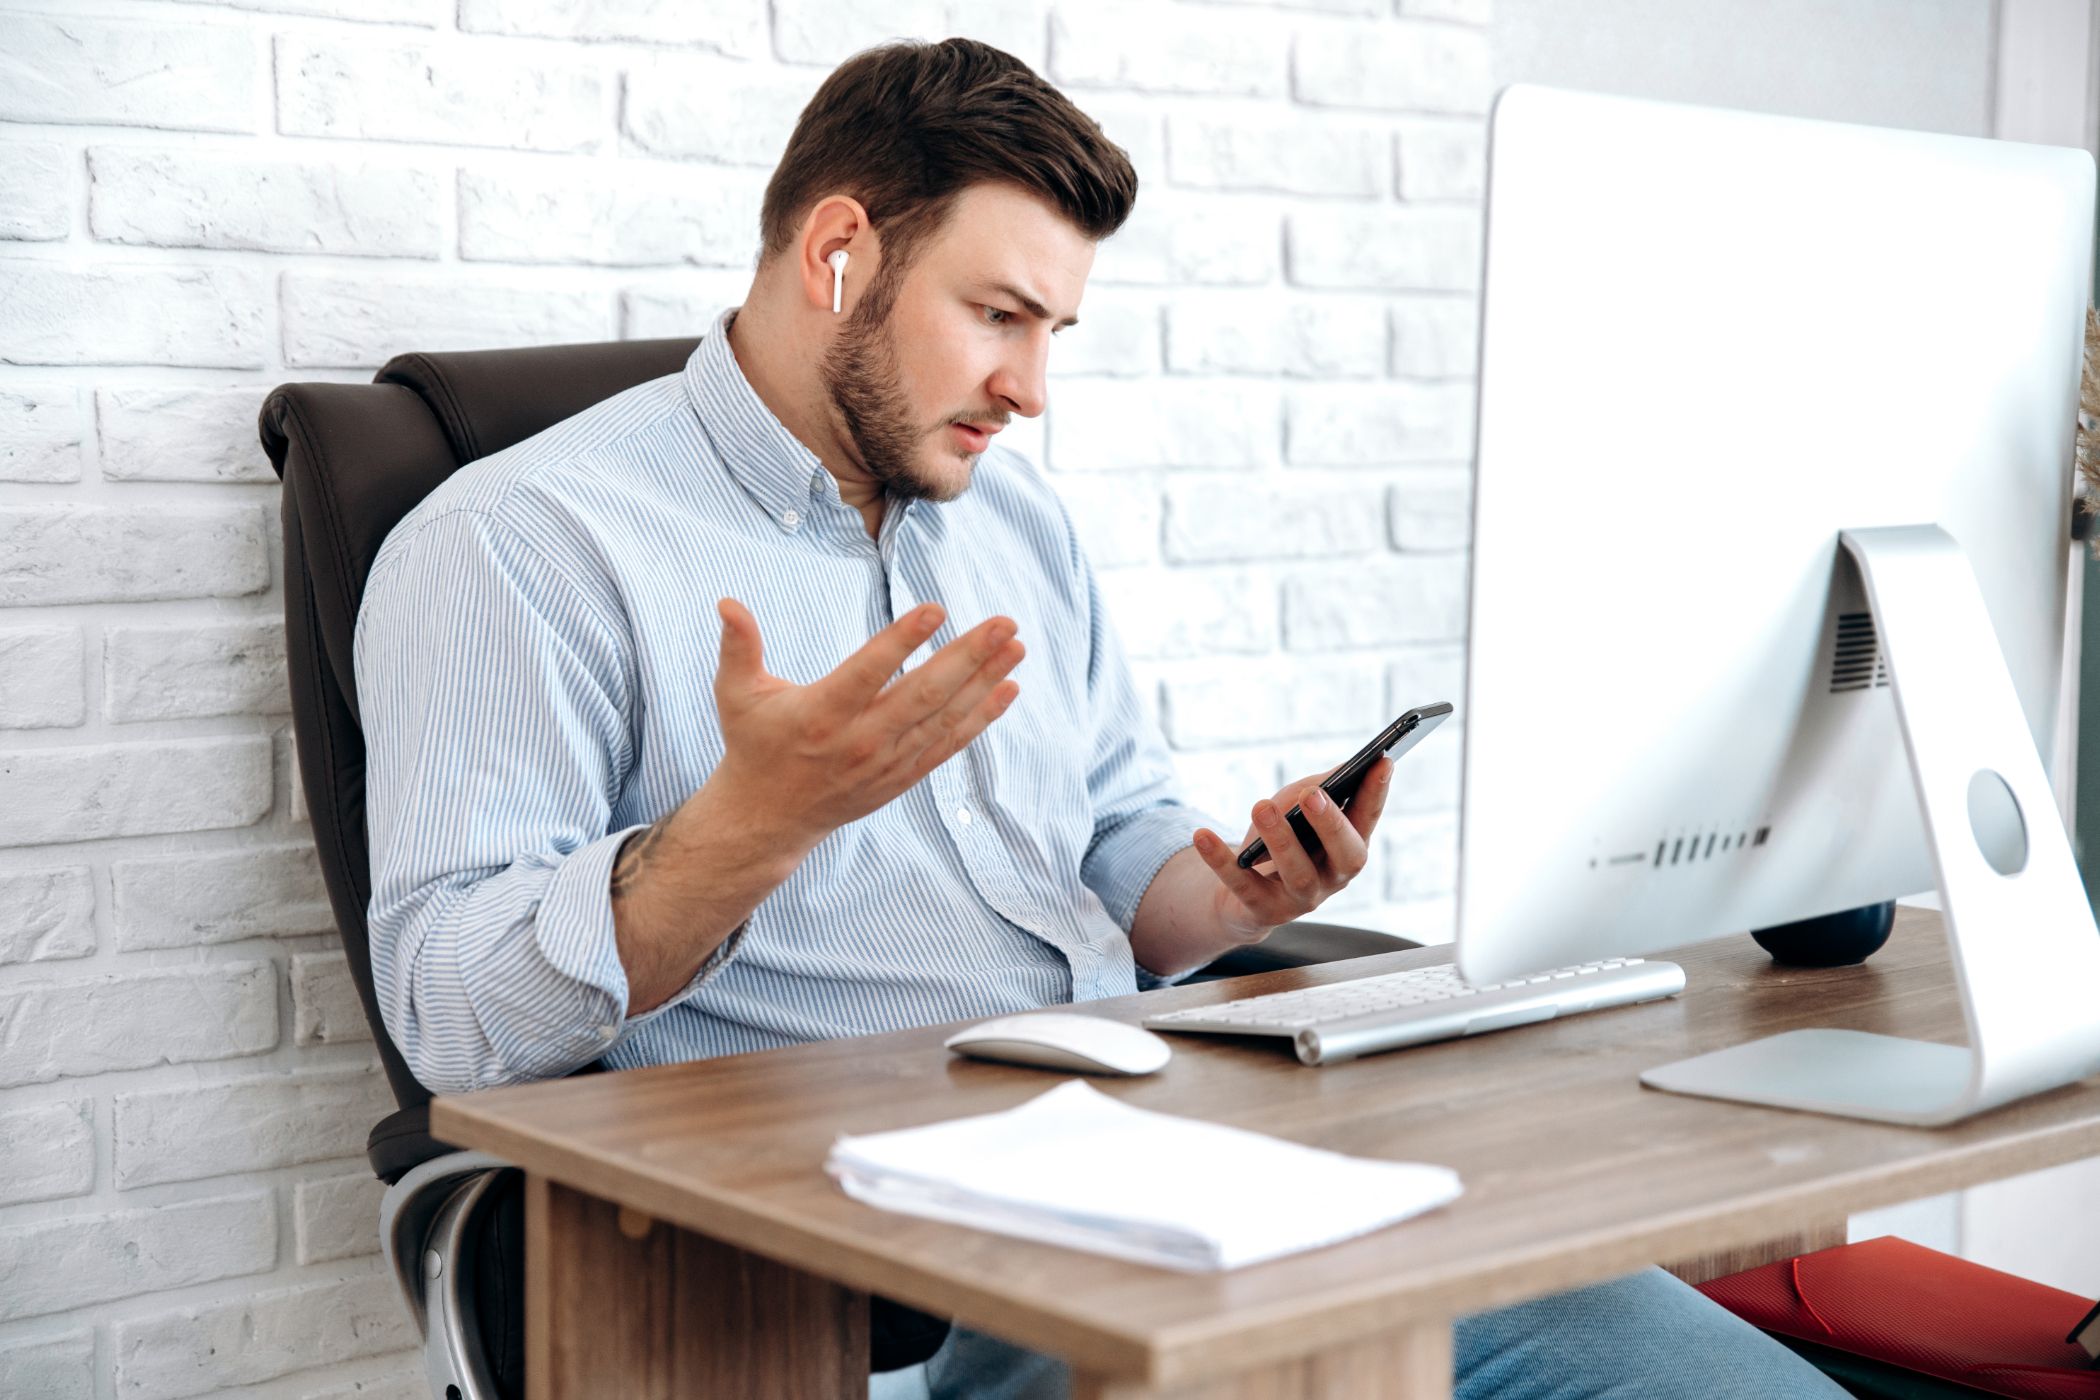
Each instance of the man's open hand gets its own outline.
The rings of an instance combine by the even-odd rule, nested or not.
[[[1368,858],[1368,839],[1383,812],[1394,766],[1391,758],[1381,756],[1368,772],[1346,814],[1318,789],[1331,770],[1288,783],[1274,798],[1254,804],[1252,826],[1238,845],[1229,846],[1207,828],[1197,830],[1194,846],[1220,882],[1215,894],[1215,914],[1220,927],[1244,941],[1258,940],[1275,927],[1305,915],[1348,884],[1364,868]],[[1318,857],[1309,854],[1284,815],[1300,803],[1323,849]],[[1265,841],[1269,855],[1249,871],[1239,868],[1236,855],[1258,836]]]
[[[937,630],[945,613],[939,604],[924,603],[885,628],[821,680],[802,686],[766,673],[758,622],[740,602],[725,597],[717,605],[724,629],[714,690],[726,753],[710,782],[731,795],[731,808],[798,848],[811,848],[837,828],[877,810],[957,753],[1005,711],[1019,692],[1019,683],[1005,678],[1026,652],[1012,619],[995,615],[949,643],[918,667],[891,681],[907,658]]]

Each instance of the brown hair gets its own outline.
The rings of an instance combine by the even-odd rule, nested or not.
[[[1107,139],[1097,124],[1023,62],[975,39],[949,38],[939,42],[893,42],[856,54],[828,76],[801,114],[763,197],[762,262],[788,249],[801,218],[819,199],[841,193],[859,200],[882,241],[885,282],[902,275],[921,239],[939,227],[956,198],[971,185],[996,180],[1043,197],[1092,240],[1102,240],[1120,228],[1135,201],[1137,178],[1125,152]]]

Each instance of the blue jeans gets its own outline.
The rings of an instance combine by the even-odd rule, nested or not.
[[[1454,1328],[1454,1400],[1847,1400],[1847,1392],[1782,1346],[1658,1268],[1460,1320]],[[870,1400],[1068,1400],[1070,1376],[1061,1362],[958,1327],[926,1365],[873,1377]]]

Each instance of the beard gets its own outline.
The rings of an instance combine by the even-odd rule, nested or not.
[[[928,477],[915,463],[915,455],[927,433],[916,427],[903,386],[894,345],[886,324],[895,293],[877,285],[856,307],[820,364],[820,379],[861,459],[861,466],[894,497],[939,502],[955,499],[968,484],[953,487]]]

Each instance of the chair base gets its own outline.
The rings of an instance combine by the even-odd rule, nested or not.
[[[423,1337],[424,1371],[433,1395],[449,1400],[510,1400],[493,1371],[483,1345],[475,1260],[480,1241],[481,1213],[514,1168],[486,1152],[453,1152],[424,1162],[401,1177],[381,1198],[381,1239],[387,1262]]]

